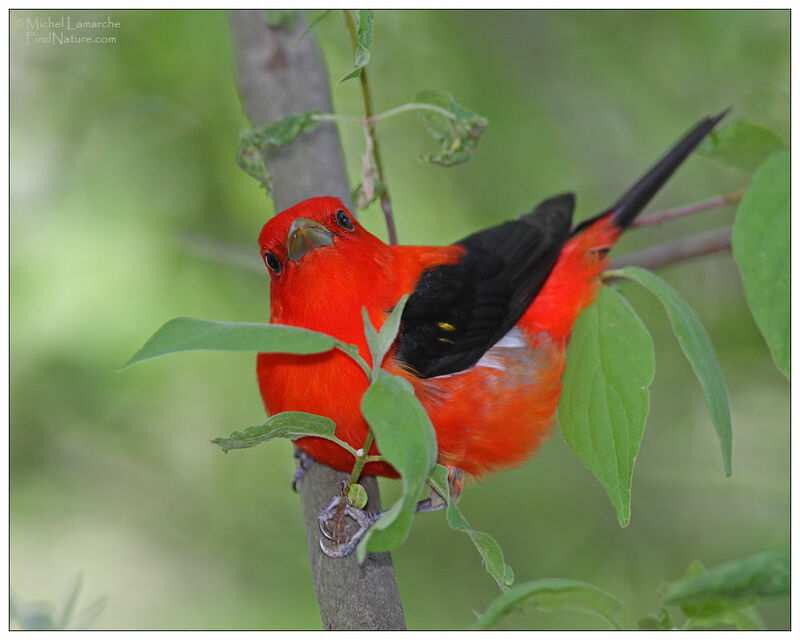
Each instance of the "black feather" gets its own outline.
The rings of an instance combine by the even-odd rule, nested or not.
[[[704,119],[693,128],[655,165],[609,209],[570,230],[574,201],[573,194],[560,195],[542,202],[534,211],[515,220],[471,235],[458,242],[466,251],[460,263],[432,268],[423,273],[403,312],[396,358],[423,379],[462,371],[472,366],[518,322],[543,286],[569,237],[581,231],[598,219],[612,212],[614,224],[626,228],[692,151],[728,112],[716,117]]]
[[[458,242],[466,251],[461,261],[456,264],[435,267],[423,273],[403,312],[400,335],[396,357],[419,376],[428,378],[464,370],[477,363],[481,356],[518,322],[544,284],[569,236],[574,202],[574,194],[564,194],[545,201],[532,212],[517,219],[471,235]]]

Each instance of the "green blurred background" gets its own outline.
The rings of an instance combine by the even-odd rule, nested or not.
[[[234,163],[238,132],[248,125],[238,100],[231,37],[225,13],[197,11],[11,12],[11,587],[22,600],[55,600],[75,572],[84,571],[87,597],[108,596],[96,628],[321,628],[310,575],[299,497],[291,491],[292,445],[284,441],[225,456],[208,440],[263,419],[252,355],[195,353],[155,360],[120,373],[115,370],[167,319],[179,316],[262,322],[268,318],[267,274],[224,262],[191,239],[198,236],[254,250],[259,229],[272,214],[271,202]],[[788,134],[789,20],[788,11],[556,11],[532,12],[378,11],[370,72],[378,111],[408,101],[422,88],[446,89],[491,123],[471,163],[451,170],[420,164],[416,158],[433,147],[413,114],[382,123],[380,137],[402,243],[442,244],[527,210],[544,197],[569,189],[578,193],[578,219],[609,205],[649,164],[698,118],[733,105],[734,114]],[[789,543],[789,384],[777,371],[745,305],[735,265],[728,253],[667,268],[661,272],[694,307],[712,337],[728,382],[734,423],[734,476],[726,479],[702,394],[655,299],[631,286],[621,286],[654,334],[657,362],[650,417],[634,475],[631,525],[621,530],[603,490],[556,432],[528,465],[468,487],[461,505],[474,526],[495,535],[520,581],[557,576],[590,581],[618,596],[626,605],[620,619],[629,626],[657,608],[659,586],[680,576],[695,557],[710,565]],[[466,537],[447,528],[441,513],[417,517],[410,539],[393,557],[409,628],[463,628],[498,592]],[[693,156],[649,208],[652,212],[746,186],[748,173]],[[27,19],[71,16],[73,21],[108,16],[119,23],[113,44],[61,46],[27,42]],[[616,254],[702,229],[731,224],[732,207],[629,234]],[[353,63],[341,17],[333,13],[316,28],[333,79],[343,76]],[[504,628],[606,628],[600,618],[570,612],[511,616]],[[352,184],[357,183],[363,136],[358,126],[341,127]],[[350,81],[332,91],[337,112],[359,114],[359,83]],[[759,607],[769,628],[788,628],[790,603],[785,598]],[[380,210],[374,205],[360,216],[369,229],[385,238]],[[381,485],[388,500],[398,489],[389,480]]]

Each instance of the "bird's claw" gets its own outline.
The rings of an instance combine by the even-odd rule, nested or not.
[[[321,533],[320,546],[323,553],[332,558],[343,558],[353,552],[368,530],[385,512],[371,512],[357,508],[348,502],[344,492],[336,496],[318,513],[318,522]],[[447,500],[432,488],[430,497],[417,503],[415,512],[428,512],[444,509],[447,505]],[[458,467],[448,467],[448,481],[451,499],[455,502],[459,498],[463,485],[463,473]],[[343,490],[347,484],[343,482]]]
[[[311,457],[298,447],[295,447],[294,457],[298,460],[298,465],[292,481],[292,489],[296,492],[298,491],[297,484],[303,477],[314,461]]]
[[[448,503],[445,496],[440,495],[432,486],[429,498],[419,501],[416,506],[415,512],[426,512],[442,510],[446,508]],[[457,502],[461,494],[463,486],[463,472],[460,468],[452,466],[448,466],[448,481],[450,497],[453,502]]]
[[[348,502],[345,496],[341,495],[333,498],[330,503],[321,510],[318,516],[319,527],[322,533],[320,540],[320,547],[327,556],[334,558],[342,558],[353,552],[371,526],[381,517],[382,513],[375,513],[356,508]]]

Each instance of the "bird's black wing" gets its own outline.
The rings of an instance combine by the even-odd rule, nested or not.
[[[462,371],[476,364],[483,354],[507,333],[520,319],[543,286],[570,234],[574,198],[573,194],[565,194],[544,201],[534,211],[515,220],[473,234],[456,243],[467,250],[459,263],[431,268],[423,273],[402,314],[400,333],[395,357],[420,377],[428,378]]]

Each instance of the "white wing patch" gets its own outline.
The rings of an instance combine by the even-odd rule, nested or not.
[[[471,370],[474,367],[481,367],[494,369],[502,371],[506,370],[505,364],[512,353],[510,350],[528,348],[520,330],[516,326],[511,328],[508,332],[483,355],[477,363],[468,369],[461,371],[436,377],[435,379],[441,379],[464,373]]]

